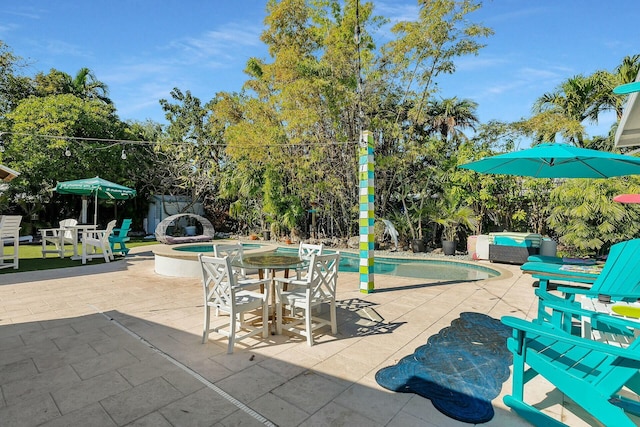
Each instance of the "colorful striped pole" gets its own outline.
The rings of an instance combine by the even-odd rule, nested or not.
[[[363,293],[371,293],[374,289],[374,275],[373,271],[374,263],[374,146],[373,137],[369,131],[363,131],[360,138],[359,149],[359,196],[360,214],[359,219],[360,239],[359,243],[360,259],[359,269],[360,275],[360,291]]]

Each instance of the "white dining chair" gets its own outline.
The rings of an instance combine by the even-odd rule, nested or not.
[[[243,246],[240,242],[233,243],[213,244],[213,251],[214,257],[222,258],[229,257],[232,263],[232,265],[234,261],[238,261],[241,263],[243,259],[243,255],[244,251]],[[247,278],[246,271],[244,268],[237,267],[233,267],[233,271],[236,275],[237,279],[241,280]]]
[[[320,255],[312,254],[306,275],[301,279],[292,281],[275,278],[276,284],[277,300],[276,313],[278,313],[276,324],[278,333],[284,330],[306,337],[308,345],[312,346],[314,342],[313,333],[316,329],[329,325],[333,334],[337,334],[336,303],[336,292],[340,252],[332,254]],[[313,309],[323,304],[329,304],[329,319],[324,318],[313,314]],[[283,306],[289,308],[290,314],[285,324],[282,320]],[[291,285],[291,289],[284,291],[283,287],[285,283]],[[303,312],[298,314],[298,310]]]
[[[65,244],[74,244],[74,234],[70,227],[77,225],[78,221],[76,219],[68,218],[70,219],[65,219],[59,222],[59,228],[54,228],[40,229],[42,245],[42,257],[46,259],[46,254],[51,253],[57,254],[60,258],[64,258],[66,253]],[[47,245],[53,245],[55,249],[48,249]]]
[[[109,240],[109,238],[116,224],[116,219],[109,222],[104,230],[86,230],[82,232],[82,264],[86,264],[87,261],[95,258],[104,258],[106,263],[114,259]]]
[[[222,258],[207,256],[201,253],[197,256],[201,265],[204,296],[204,323],[202,343],[206,343],[210,332],[212,331],[228,337],[228,343],[227,354],[233,353],[235,343],[255,335],[262,333],[263,338],[268,338],[269,334],[268,319],[268,308],[269,286],[265,286],[265,293],[254,292],[245,288],[264,282],[263,285],[268,284],[268,279],[263,280],[253,279],[250,284],[247,280],[244,285],[240,285],[232,271],[231,261],[229,257]],[[211,307],[215,308],[217,313],[221,311],[229,314],[229,322],[225,330],[224,326],[210,328]],[[261,309],[262,325],[258,327],[249,322],[245,322],[243,315],[247,312]],[[242,335],[239,330],[246,330]]]

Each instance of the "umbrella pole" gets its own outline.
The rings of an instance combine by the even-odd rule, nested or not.
[[[94,219],[93,224],[97,226],[97,222],[98,204],[98,191],[96,190],[95,194],[94,213]]]

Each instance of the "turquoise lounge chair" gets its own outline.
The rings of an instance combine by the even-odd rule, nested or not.
[[[555,277],[547,273],[537,273],[532,276],[540,279],[540,287],[535,291],[538,298],[538,319],[549,319],[544,306],[550,301],[558,302],[565,301],[571,306],[579,307],[580,305],[575,296],[582,295],[592,298],[605,297],[613,301],[634,301],[640,298],[640,255],[640,238],[618,243],[612,246],[606,262],[601,272],[594,280],[589,288],[558,286],[556,290],[563,294],[562,298],[550,293],[547,287],[544,283],[548,284],[549,280],[567,280],[588,284],[587,279],[576,276],[561,278]]]
[[[109,241],[111,248],[112,253],[121,253],[126,256],[130,250],[126,247],[126,243],[131,239],[128,236],[132,220],[130,219],[124,219],[120,228],[114,230],[113,234],[109,237]]]
[[[527,258],[527,262],[540,262],[556,264],[569,265],[593,265],[597,264],[597,260],[590,258],[588,259],[565,257],[549,256],[534,254],[536,255],[531,255]]]
[[[504,397],[504,403],[535,426],[566,426],[562,422],[544,413],[532,405],[540,402],[525,403],[525,385],[539,374],[605,426],[629,427],[637,426],[638,418],[631,418],[629,414],[640,416],[640,402],[618,394],[622,388],[626,386],[625,394],[629,397],[629,391],[637,397],[640,392],[640,340],[636,340],[626,349],[574,336],[548,323],[540,324],[506,316],[501,319],[504,324],[513,328],[513,336],[507,340],[507,347],[513,354],[513,369],[512,394]],[[614,318],[606,315],[600,315],[600,321],[605,323]],[[616,319],[616,326],[625,319]],[[638,327],[637,323],[630,327]]]

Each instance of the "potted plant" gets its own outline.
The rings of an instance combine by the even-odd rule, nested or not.
[[[456,239],[461,228],[475,228],[477,224],[477,219],[472,208],[462,204],[461,198],[449,190],[439,201],[433,221],[443,227],[443,253],[446,255],[455,255]]]

